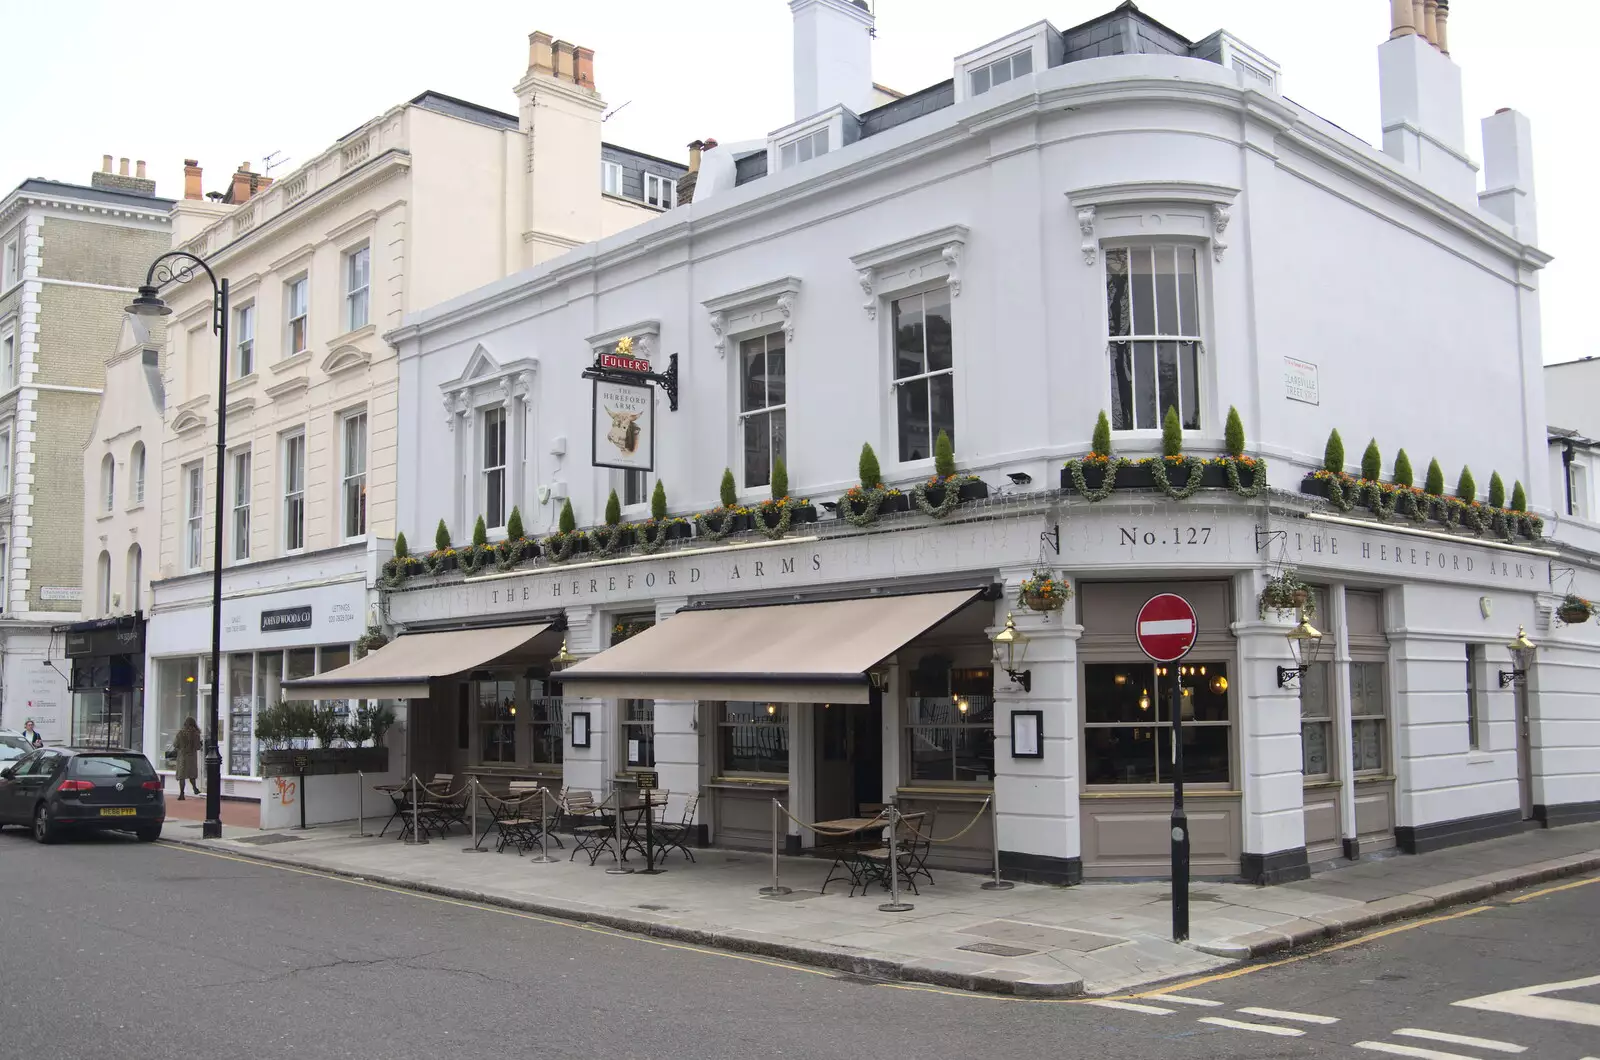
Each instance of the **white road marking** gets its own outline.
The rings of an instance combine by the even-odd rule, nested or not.
[[[1198,1022],[1234,1029],[1283,1036],[1303,1036],[1305,1032],[1299,1029],[1247,1022],[1218,1017],[1201,1017]]]
[[[1095,1000],[1087,1003],[1100,1007],[1160,1015],[1173,1014],[1176,1010],[1157,1006],[1112,1000]]]
[[[1329,1025],[1339,1022],[1339,1018],[1313,1014],[1259,1007],[1243,1007],[1237,1011],[1250,1015],[1321,1025]]]
[[[1354,1042],[1354,1048],[1386,1053],[1393,1055],[1417,1058],[1419,1060],[1480,1060],[1465,1054],[1453,1053],[1410,1046],[1371,1041]]]
[[[1581,979],[1536,985],[1460,1001],[1452,1003],[1457,1006],[1591,1026],[1600,1026],[1600,1004],[1545,997],[1540,995],[1566,990],[1571,990],[1600,985],[1600,975]]]
[[[1201,1007],[1220,1007],[1222,1003],[1214,1000],[1195,998],[1169,993],[1163,993],[1149,996],[1169,1002]]]
[[[1526,1047],[1502,1041],[1415,1028],[1401,1028],[1394,1032],[1397,1036],[1418,1038],[1500,1052],[1518,1054],[1526,1051]]]

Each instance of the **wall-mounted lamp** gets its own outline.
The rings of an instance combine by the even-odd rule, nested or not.
[[[563,638],[559,652],[549,661],[553,670],[563,669],[576,663],[580,660],[569,652],[566,637]]]
[[[1015,626],[1013,614],[1008,613],[1003,629],[994,636],[995,657],[1012,681],[1021,686],[1024,692],[1031,692],[1031,670],[1018,670],[1024,660],[1029,637]]]
[[[1127,680],[1127,674],[1118,672],[1113,676],[1113,681],[1116,686],[1122,686],[1126,684]]]
[[[1031,474],[1019,471],[1008,473],[1008,477],[1013,484],[1019,486],[1025,486],[1031,484],[1032,480]]]
[[[1512,657],[1514,669],[1509,671],[1503,670],[1499,671],[1499,687],[1503,689],[1517,683],[1525,680],[1527,670],[1533,662],[1537,647],[1527,636],[1524,627],[1519,626],[1517,637],[1507,645]]]
[[[890,673],[889,668],[885,666],[878,666],[866,672],[872,688],[877,691],[882,692],[886,691],[888,686]]]
[[[1278,666],[1277,671],[1278,688],[1288,687],[1291,681],[1298,682],[1308,668],[1315,663],[1320,653],[1323,634],[1314,628],[1302,614],[1301,621],[1285,635],[1297,664],[1293,667]]]
[[[958,711],[963,715],[967,714],[969,710],[969,702],[967,698],[963,697],[958,697],[955,704]]]
[[[766,704],[766,711],[769,716],[774,716],[776,712],[776,705],[772,703]]]
[[[1222,675],[1217,675],[1211,678],[1210,685],[1210,689],[1214,694],[1221,695],[1225,693],[1229,686],[1227,678]]]

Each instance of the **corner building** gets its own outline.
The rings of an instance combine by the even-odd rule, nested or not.
[[[939,836],[953,836],[992,793],[999,820],[935,851],[949,866],[985,867],[993,839],[1007,875],[1054,882],[1163,874],[1168,861],[1172,742],[1166,690],[1180,681],[1195,873],[1270,882],[1299,878],[1316,862],[1461,842],[1596,814],[1593,705],[1576,694],[1598,661],[1590,631],[1551,621],[1558,539],[1482,534],[1344,508],[1302,491],[1335,427],[1354,448],[1376,437],[1389,463],[1396,449],[1522,483],[1535,511],[1550,512],[1538,318],[1538,269],[1527,119],[1506,111],[1483,122],[1486,194],[1478,195],[1445,28],[1411,26],[1408,3],[1381,51],[1384,145],[1372,147],[1281,95],[1278,66],[1226,31],[1194,43],[1129,5],[1067,31],[1042,21],[953,60],[952,79],[874,107],[869,13],[847,0],[795,0],[795,119],[761,140],[721,143],[701,155],[691,204],[405,319],[397,331],[400,416],[418,428],[398,441],[398,526],[420,542],[441,518],[462,529],[488,507],[519,505],[531,536],[549,532],[569,499],[580,527],[597,525],[613,488],[636,521],[657,481],[680,517],[715,508],[722,469],[732,469],[743,505],[766,497],[776,457],[785,459],[792,493],[825,508],[775,541],[757,533],[677,541],[658,554],[544,556],[503,572],[416,574],[386,594],[386,617],[412,654],[404,672],[350,671],[370,695],[408,683],[417,770],[522,777],[603,792],[650,766],[716,845],[764,847],[776,797],[807,822],[855,815],[892,799],[929,813]],[[1143,464],[1101,501],[1062,478],[1105,409],[1117,458],[1159,457],[1166,410],[1177,412],[1186,454],[1220,456],[1229,406],[1238,408],[1270,488],[1243,497],[1213,464],[1204,489],[1171,497]],[[593,466],[607,438],[585,370],[624,337],[658,374],[677,360],[678,409],[656,388],[650,470]],[[885,484],[908,492],[931,475],[938,431],[990,492],[937,519],[914,508],[857,527],[823,505],[847,505],[862,442],[874,445]],[[1134,616],[1156,592],[1182,593],[1200,619],[1194,651],[1162,674],[1138,650]],[[1324,638],[1320,657],[1296,680],[1285,615],[1260,607],[1269,580],[1293,571],[1304,583]],[[1034,611],[1018,603],[1024,581],[1039,568],[1066,575],[1076,593],[1060,611]],[[996,661],[991,641],[1010,615],[1027,638],[1026,687]],[[430,658],[434,634],[481,629],[472,658]],[[1506,645],[1522,627],[1545,648],[1519,678]],[[1472,384],[1435,401],[1446,349]],[[507,415],[516,426],[509,460],[481,443]],[[550,660],[562,638],[581,662],[562,671]]]

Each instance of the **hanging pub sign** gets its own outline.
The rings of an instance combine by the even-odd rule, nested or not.
[[[633,339],[624,336],[612,350],[597,351],[595,361],[582,375],[594,382],[592,414],[592,466],[644,471],[654,471],[655,421],[655,384],[660,384],[674,412],[677,408],[677,354],[671,355],[667,372],[652,372],[649,360],[634,356]]]

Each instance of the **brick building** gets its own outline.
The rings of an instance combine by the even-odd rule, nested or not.
[[[114,173],[109,155],[87,185],[28,178],[0,201],[0,609],[0,724],[18,728],[31,716],[49,741],[68,738],[68,682],[60,644],[51,645],[53,628],[82,618],[83,448],[103,387],[106,353],[117,344],[123,323],[123,310],[151,259],[171,246],[170,200],[158,198],[141,162],[130,176],[126,158]]]

